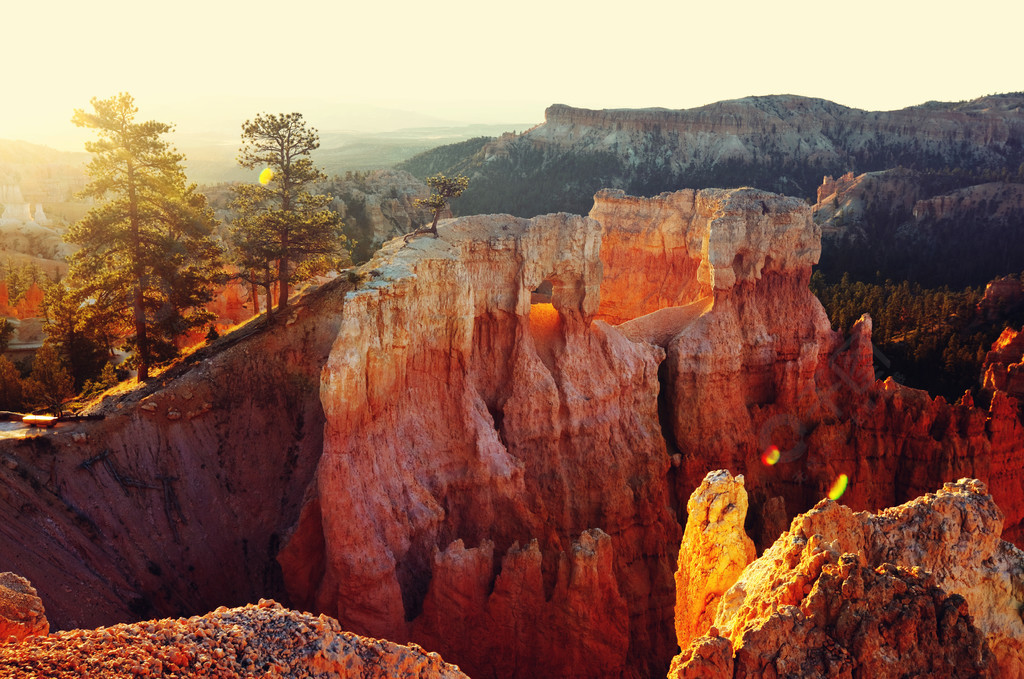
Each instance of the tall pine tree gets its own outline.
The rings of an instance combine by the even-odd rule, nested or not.
[[[136,122],[137,109],[131,96],[123,93],[108,99],[91,99],[92,113],[77,108],[72,119],[76,125],[96,130],[97,140],[85,144],[92,157],[87,169],[90,179],[83,195],[99,201],[86,216],[70,228],[65,239],[81,247],[72,257],[69,285],[127,326],[126,342],[133,351],[132,361],[141,380],[148,379],[151,366],[177,356],[176,339],[186,332],[209,322],[211,315],[202,306],[213,297],[213,283],[220,271],[220,249],[211,238],[216,221],[204,197],[187,184],[182,163],[184,158],[161,137],[173,127],[156,121]]]
[[[236,252],[236,260],[248,281],[268,287],[268,316],[270,304],[269,285],[276,278],[279,294],[278,310],[287,306],[290,283],[309,278],[318,266],[327,268],[347,259],[341,219],[330,207],[330,197],[311,193],[315,183],[325,180],[326,176],[314,165],[309,155],[320,146],[317,131],[307,125],[299,113],[285,114],[261,114],[243,124],[238,164],[249,169],[261,168],[260,183],[236,186],[233,207],[237,214],[232,226],[231,239]]]

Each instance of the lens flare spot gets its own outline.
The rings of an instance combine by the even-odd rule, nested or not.
[[[273,179],[273,172],[270,168],[266,168],[261,171],[259,178],[259,183],[265,186]]]
[[[762,463],[768,466],[772,466],[779,462],[781,455],[779,448],[775,445],[770,445],[764,452],[761,457]]]
[[[835,501],[841,498],[847,489],[849,481],[847,474],[841,474],[834,482],[828,492],[828,498]]]

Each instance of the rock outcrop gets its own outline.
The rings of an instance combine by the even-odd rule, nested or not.
[[[53,679],[92,677],[135,679],[140,676],[207,677],[304,677],[311,679],[331,679],[341,676],[374,679],[466,679],[456,666],[445,663],[437,654],[422,649],[359,636],[342,631],[336,620],[291,611],[270,600],[262,600],[259,604],[231,609],[222,607],[209,614],[183,619],[164,619],[89,630],[71,630],[14,644],[0,645],[0,674],[10,679],[27,679],[41,675]]]
[[[407,172],[393,169],[384,169],[365,172],[350,173],[343,178],[339,177],[325,184],[324,189],[334,196],[334,207],[346,222],[346,233],[356,241],[353,257],[356,261],[365,261],[384,242],[394,237],[409,233],[430,221],[431,215],[428,209],[416,204],[416,199],[424,199],[431,193],[426,184]]]
[[[6,526],[0,537],[3,567],[30,578],[44,601],[51,629],[88,628],[147,617],[190,615],[222,605],[239,605],[269,595],[283,600],[286,594],[276,557],[283,536],[298,519],[306,487],[312,478],[322,450],[324,418],[318,391],[320,372],[336,336],[345,294],[351,283],[341,278],[298,300],[268,329],[262,320],[193,354],[182,364],[133,392],[109,396],[91,411],[102,420],[63,424],[32,436],[3,439],[0,450],[0,513]]]
[[[502,216],[464,218],[446,223],[439,237],[390,242],[361,271],[370,280],[347,298],[345,316],[320,386],[327,419],[323,457],[304,514],[279,557],[293,602],[331,613],[352,630],[398,640],[411,639],[453,658],[472,675],[528,676],[542,668],[556,676],[619,676],[631,670],[646,673],[671,644],[662,631],[670,627],[672,539],[680,534],[663,480],[669,466],[657,414],[659,348],[631,342],[604,323],[591,323],[599,305],[601,224],[581,216],[551,215],[528,220]],[[548,281],[551,302],[531,304],[532,293]]]
[[[626,143],[652,137],[678,140],[666,150],[674,153],[676,162],[753,158],[755,148],[772,148],[775,161],[783,154],[802,154],[812,160],[857,156],[879,146],[903,147],[904,152],[942,149],[954,161],[954,141],[968,149],[992,155],[1009,151],[1024,135],[1024,118],[1021,114],[1021,94],[993,96],[961,104],[940,104],[883,112],[856,110],[826,100],[788,95],[749,97],[686,110],[651,109],[591,110],[559,105],[550,106],[545,112],[545,123],[526,134],[538,143],[571,145],[588,150],[620,150],[643,148],[641,143]]]
[[[601,257],[605,267],[600,311],[629,337],[655,343],[667,349],[662,371],[662,416],[670,451],[680,455],[680,472],[674,475],[676,497],[687,497],[715,460],[743,475],[751,495],[753,538],[762,548],[770,545],[787,519],[811,507],[843,473],[853,481],[842,500],[857,509],[879,509],[921,495],[945,481],[970,475],[988,481],[1006,515],[1006,539],[1020,540],[1024,509],[1021,428],[1014,404],[999,392],[984,411],[967,398],[955,404],[875,377],[875,364],[884,369],[885,358],[872,348],[870,318],[861,319],[846,339],[833,332],[821,305],[806,286],[819,253],[820,232],[803,205],[752,190],[706,191],[635,198],[611,190],[598,194],[592,214],[604,227]],[[762,459],[773,448],[779,455],[769,464]]]
[[[42,602],[28,580],[11,572],[0,573],[0,642],[13,638],[19,641],[31,636],[47,634],[50,629]]]
[[[986,321],[993,322],[1000,320],[1019,310],[1024,303],[1024,285],[1016,276],[1005,276],[992,280],[987,284],[982,298],[978,303],[977,308]]]
[[[688,518],[679,554],[675,578],[676,590],[675,623],[677,642],[681,648],[687,648],[693,639],[704,635],[712,625],[721,597],[736,581],[742,572],[756,557],[755,545],[743,530],[747,511],[747,495],[743,487],[743,476],[733,478],[727,471],[719,470],[709,473],[689,498],[686,508]]]
[[[826,499],[794,521],[791,528],[742,573],[720,601],[711,633],[696,641],[674,661],[671,676],[858,676],[904,676],[908,673],[932,672],[939,676],[1024,676],[1024,627],[1019,612],[1024,602],[1024,553],[999,538],[1003,516],[981,481],[963,479],[916,500],[871,516]]]
[[[1019,331],[1006,327],[986,356],[983,366],[982,384],[984,389],[995,392],[1003,392],[1019,401],[1024,401],[1024,330]]]
[[[879,272],[883,278],[906,279],[935,289],[944,285],[953,288],[981,285],[997,276],[1024,268],[1024,241],[1018,237],[1018,226],[1024,219],[1024,184],[1012,181],[986,181],[990,178],[1011,176],[1017,168],[1006,168],[1001,172],[972,172],[969,165],[958,164],[955,171],[938,168],[933,173],[900,168],[866,173],[857,176],[845,175],[836,180],[827,176],[818,190],[818,202],[813,206],[814,220],[822,226],[826,256],[822,259],[824,272],[835,280],[845,272],[854,280],[870,280]]]

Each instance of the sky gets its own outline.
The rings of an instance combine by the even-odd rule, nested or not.
[[[377,131],[418,125],[484,123],[532,124],[543,122],[543,109],[554,102],[589,108],[690,107],[751,95],[792,94],[819,97],[867,110],[892,110],[932,100],[957,101],[993,93],[1024,90],[1020,33],[1024,15],[1022,0],[929,1],[905,0],[828,2],[727,0],[711,2],[631,0],[523,0],[501,4],[474,0],[288,0],[179,0],[165,3],[122,0],[3,0],[5,97],[0,110],[0,135],[77,151],[88,134],[69,123],[74,108],[88,108],[90,98],[131,92],[143,118],[175,123],[180,133],[222,135],[258,112],[300,111],[319,130]]]

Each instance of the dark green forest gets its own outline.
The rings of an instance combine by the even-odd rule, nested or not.
[[[1024,306],[994,309],[994,320],[978,307],[984,292],[984,286],[953,289],[947,286],[927,288],[917,283],[887,279],[879,283],[858,282],[845,273],[839,280],[830,282],[821,271],[816,271],[811,280],[811,289],[823,304],[835,330],[847,333],[863,313],[872,317],[872,340],[888,362],[884,370],[899,382],[955,401],[967,390],[978,393],[983,362],[986,354],[1005,327],[1019,328],[1024,322]]]

